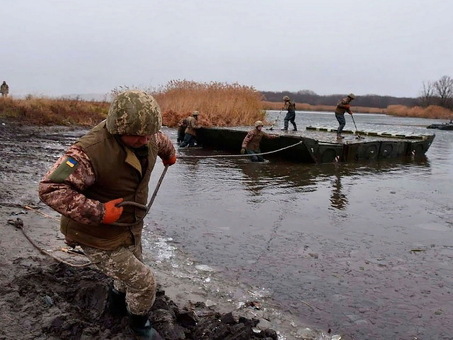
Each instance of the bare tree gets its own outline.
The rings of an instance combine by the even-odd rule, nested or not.
[[[437,95],[439,99],[439,105],[446,108],[453,108],[453,80],[451,77],[447,76],[442,76],[439,80],[434,83],[434,87]]]
[[[420,95],[418,99],[421,106],[423,107],[427,107],[435,103],[435,90],[434,83],[429,81],[427,82],[423,82],[423,87]]]

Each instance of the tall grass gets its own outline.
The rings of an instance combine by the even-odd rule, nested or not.
[[[194,111],[200,111],[199,122],[204,126],[228,126],[251,125],[258,120],[263,120],[266,112],[262,110],[261,94],[252,87],[240,85],[236,83],[231,84],[216,82],[205,83],[183,80],[173,80],[163,87],[152,92],[159,104],[163,113],[163,123],[168,126],[172,127],[176,126],[181,119],[186,117]]]
[[[26,99],[0,98],[0,117],[12,119],[28,124],[43,125],[71,125],[92,126],[105,119],[108,111],[109,103],[105,102],[84,101],[77,99],[55,99],[27,96]]]
[[[186,117],[194,111],[200,111],[199,122],[204,126],[229,126],[252,125],[256,121],[265,119],[265,110],[281,110],[284,102],[272,102],[262,101],[262,95],[252,87],[218,82],[204,83],[182,80],[175,80],[158,89],[144,90],[154,95],[162,109],[164,126],[175,127],[181,119]],[[0,98],[0,118],[15,119],[25,124],[48,125],[70,125],[93,126],[105,118],[108,112],[109,103],[105,101],[86,101],[78,99],[56,99],[28,96],[24,99]],[[369,108],[352,106],[352,112],[371,113],[385,113],[398,116],[449,119],[453,119],[453,111],[437,106],[430,106],[426,108],[397,105],[389,105],[387,109]],[[311,105],[304,103],[296,103],[296,110],[303,111],[321,111],[334,112],[335,106],[317,105]],[[127,87],[120,87],[112,91],[114,95],[129,88]]]
[[[453,111],[439,106],[433,105],[429,106],[425,108],[418,106],[413,107],[409,107],[402,105],[391,105],[387,107],[387,113],[390,115],[406,117],[418,117],[422,118],[445,119],[453,119]]]

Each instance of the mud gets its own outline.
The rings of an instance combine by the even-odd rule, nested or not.
[[[127,326],[127,317],[119,317],[111,314],[108,307],[108,293],[111,280],[92,267],[74,267],[56,261],[46,254],[50,255],[72,264],[82,266],[87,263],[83,255],[69,252],[58,231],[58,215],[42,206],[37,196],[37,184],[42,175],[65,148],[85,131],[63,127],[30,127],[0,119],[1,138],[0,187],[0,309],[2,313],[0,320],[0,339],[131,339],[132,335]],[[206,300],[203,295],[194,293],[194,288],[182,284],[171,286],[174,279],[159,272],[158,277],[166,287],[160,286],[150,317],[156,329],[167,339],[277,339],[277,332],[269,328],[269,322],[262,319],[244,316],[248,311],[229,310],[217,304],[208,305],[195,299]],[[264,309],[252,301],[245,305],[247,310],[252,311]],[[175,302],[164,292],[166,288],[173,291],[173,296],[179,300]],[[26,234],[34,244],[27,240]]]
[[[68,146],[85,133],[86,129],[63,127],[46,127],[26,126],[6,120],[0,120],[0,273],[0,309],[2,313],[0,320],[0,339],[133,339],[132,335],[127,326],[127,317],[119,317],[111,314],[108,307],[108,293],[111,281],[92,266],[86,266],[88,259],[77,253],[69,252],[58,229],[59,215],[41,203],[37,195],[37,185],[43,174]],[[150,262],[160,283],[158,295],[150,315],[154,327],[167,339],[293,339],[292,333],[298,333],[297,339],[331,339],[323,331],[297,327],[292,319],[267,306],[265,302],[251,299],[238,301],[228,296],[217,287],[214,293],[202,289],[196,273],[191,277],[175,277],[170,269],[160,269],[158,264]],[[273,322],[273,314],[278,316],[277,323]],[[202,280],[209,283],[211,276]]]
[[[133,334],[127,329],[128,317],[112,315],[108,307],[108,294],[111,283],[109,279],[92,268],[75,268],[62,264],[36,267],[34,263],[23,275],[16,276],[14,280],[1,289],[2,299],[2,309],[8,315],[16,317],[7,319],[8,325],[2,325],[2,334],[7,339],[134,339]],[[259,321],[236,316],[231,313],[222,314],[212,310],[202,303],[193,304],[180,308],[159,288],[155,304],[151,311],[150,318],[154,326],[165,339],[278,339],[275,331],[268,329],[259,332],[256,327]]]

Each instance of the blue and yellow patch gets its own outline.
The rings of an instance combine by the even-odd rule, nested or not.
[[[55,171],[50,174],[49,179],[54,182],[58,183],[62,183],[63,182],[75,171],[79,164],[76,160],[70,157],[67,157],[55,170]]]
[[[77,161],[72,158],[68,157],[66,161],[66,164],[72,168],[73,167],[77,165],[78,163]]]

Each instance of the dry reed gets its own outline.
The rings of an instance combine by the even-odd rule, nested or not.
[[[157,90],[149,90],[156,98],[162,109],[164,124],[170,127],[175,127],[180,120],[188,116],[194,111],[200,111],[199,121],[204,126],[229,126],[252,125],[257,120],[265,120],[265,110],[281,110],[284,102],[272,102],[262,101],[262,96],[253,87],[215,82],[207,83],[200,83],[183,80],[176,80]],[[25,124],[48,125],[70,125],[93,126],[105,119],[108,112],[109,103],[104,101],[86,101],[78,99],[56,99],[27,96],[27,99],[0,98],[0,118],[5,118],[19,120]],[[409,107],[401,105],[390,105],[386,109],[359,107],[353,106],[351,111],[363,113],[385,113],[396,116],[447,119],[453,119],[453,111],[438,106],[420,107]],[[324,105],[312,105],[304,103],[296,103],[296,109],[300,111],[318,111],[333,112],[336,107]],[[116,93],[129,88],[122,87],[111,92]]]
[[[262,95],[252,87],[240,85],[236,83],[230,84],[217,82],[205,83],[183,80],[174,80],[169,82],[166,86],[152,93],[155,97],[159,104],[163,113],[163,121],[165,125],[172,127],[176,126],[181,119],[186,117],[194,111],[200,111],[199,122],[204,126],[228,126],[251,125],[258,120],[264,120],[265,113],[262,109],[261,99]]]
[[[432,118],[435,119],[453,119],[453,111],[436,105],[431,105],[425,108],[418,106],[413,107],[409,107],[402,105],[391,105],[387,107],[387,113],[390,115],[406,117]]]
[[[27,99],[0,98],[0,117],[3,117],[15,120],[19,120],[23,123],[27,124],[44,125],[71,125],[92,126],[106,118],[109,104],[106,102],[85,101],[77,99],[52,99],[48,98],[27,96]]]

